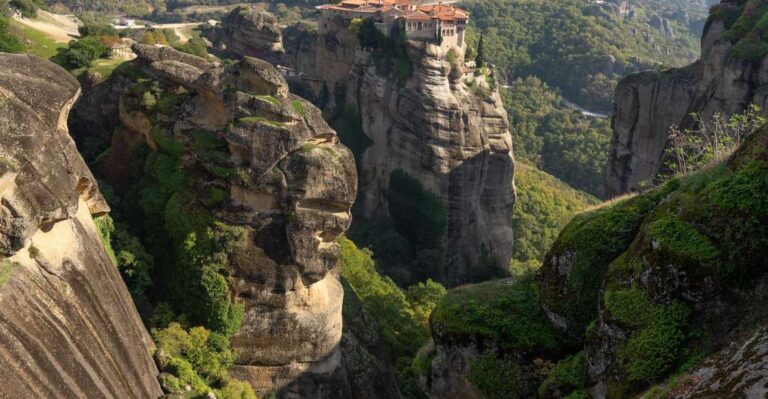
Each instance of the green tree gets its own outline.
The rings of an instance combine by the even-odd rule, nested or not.
[[[63,50],[62,54],[65,66],[73,69],[90,67],[91,63],[98,58],[106,57],[109,49],[102,41],[99,37],[92,36],[88,36],[78,40],[70,42],[69,47]]]
[[[481,32],[479,41],[477,47],[477,54],[475,60],[476,65],[478,68],[484,66],[486,62],[485,51],[484,44],[483,33]]]

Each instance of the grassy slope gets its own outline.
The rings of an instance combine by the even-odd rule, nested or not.
[[[26,47],[25,52],[46,59],[50,59],[56,55],[59,48],[67,47],[67,43],[58,43],[48,35],[41,31],[12,20],[11,23],[12,28],[21,39],[25,47]]]

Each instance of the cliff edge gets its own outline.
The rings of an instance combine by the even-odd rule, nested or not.
[[[128,398],[158,397],[161,393],[156,377],[158,372],[150,355],[153,346],[120,275],[104,248],[92,218],[110,211],[93,177],[80,156],[66,126],[67,114],[80,93],[80,87],[67,71],[51,63],[31,56],[0,54],[0,192],[2,196],[0,215],[0,356],[3,366],[0,375],[0,394],[7,397]]]

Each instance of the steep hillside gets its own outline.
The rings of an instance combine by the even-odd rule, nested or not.
[[[664,167],[664,151],[668,143],[670,125],[676,125],[683,130],[696,127],[697,121],[691,114],[695,113],[708,120],[716,113],[728,116],[745,110],[751,104],[756,104],[765,110],[768,105],[768,75],[764,66],[768,48],[764,30],[764,24],[768,10],[768,3],[761,0],[726,0],[712,9],[702,40],[702,52],[700,60],[686,67],[658,72],[646,72],[628,77],[619,84],[615,94],[614,131],[606,178],[606,193],[610,196],[638,189],[646,182],[653,179]]]
[[[514,247],[512,262],[513,274],[532,269],[537,269],[546,253],[565,225],[569,223],[573,216],[590,206],[596,205],[599,201],[595,198],[585,193],[576,190],[544,172],[538,170],[533,166],[518,162],[515,177],[517,200],[513,212]]]
[[[150,356],[153,345],[117,269],[105,249],[93,219],[110,211],[67,131],[66,115],[81,91],[78,83],[63,69],[38,58],[21,55],[0,54],[0,131],[2,209],[0,215],[0,356],[4,365],[0,374],[0,391],[4,396],[32,398],[71,397],[110,398],[116,397],[135,398],[157,397],[161,393],[157,378],[158,371]]]
[[[715,167],[672,181],[650,192],[617,201],[580,215],[563,230],[534,280],[502,281],[451,291],[434,311],[431,322],[438,355],[432,365],[432,389],[443,392],[442,397],[479,397],[474,389],[491,398],[562,397],[628,398],[646,392],[646,397],[712,398],[763,397],[765,390],[765,324],[768,271],[763,260],[768,253],[768,191],[765,186],[768,174],[768,126],[751,136],[733,158]]]

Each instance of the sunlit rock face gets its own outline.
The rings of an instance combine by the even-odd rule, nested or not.
[[[362,132],[371,145],[357,156],[360,185],[357,206],[362,216],[374,220],[391,214],[387,195],[392,171],[402,171],[419,182],[423,188],[437,195],[446,209],[447,225],[442,238],[441,269],[434,276],[450,286],[503,274],[511,258],[513,244],[511,216],[515,198],[513,179],[515,164],[507,115],[494,83],[470,85],[474,73],[465,71],[463,50],[424,42],[407,41],[406,48],[412,71],[405,81],[392,74],[383,74],[377,67],[376,55],[362,49],[347,20],[337,17],[322,20],[317,31],[302,30],[299,26],[286,29],[284,36],[286,53],[283,61],[305,75],[300,82],[298,78],[288,79],[297,91],[333,112],[353,112],[360,116]],[[498,268],[487,267],[494,262]]]
[[[99,192],[96,182],[80,156],[67,130],[67,114],[80,93],[79,84],[67,71],[51,63],[32,56],[0,54],[0,252],[0,361],[0,396],[23,398],[156,398],[162,393],[156,378],[158,372],[150,356],[152,344],[120,275],[104,249],[92,217],[108,212],[109,208]]]
[[[206,32],[207,36],[211,39],[216,47],[238,57],[248,56],[271,60],[283,52],[282,30],[278,20],[272,13],[263,10],[258,6],[242,5],[237,7],[226,16],[217,27]]]
[[[320,111],[307,101],[290,93],[283,77],[270,63],[254,58],[247,58],[226,67],[167,48],[137,45],[134,50],[138,55],[137,65],[151,75],[161,77],[164,85],[184,87],[185,98],[167,118],[167,130],[176,142],[187,142],[202,130],[224,144],[225,159],[213,157],[193,145],[187,145],[181,158],[184,174],[194,180],[188,185],[194,196],[217,221],[246,229],[246,238],[230,256],[227,273],[233,300],[245,307],[245,314],[241,327],[231,340],[238,357],[232,372],[235,377],[248,381],[262,394],[276,393],[282,397],[349,397],[349,389],[341,366],[342,310],[343,292],[338,275],[339,246],[335,239],[348,228],[351,220],[350,209],[356,195],[357,180],[353,157],[348,149],[340,144],[335,133],[323,120]],[[145,138],[150,147],[157,146],[152,133],[143,128],[136,110],[121,113],[124,126],[135,131],[133,135]],[[207,201],[214,189],[226,195],[216,201]],[[218,167],[231,171],[226,177],[212,172]]]

